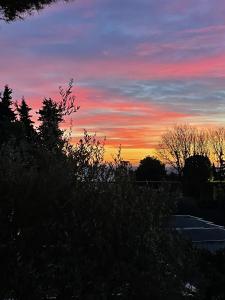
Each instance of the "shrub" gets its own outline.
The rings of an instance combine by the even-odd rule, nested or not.
[[[146,157],[140,161],[140,163],[136,171],[136,177],[138,181],[159,181],[163,179],[165,177],[166,173],[165,166],[161,161],[156,158],[148,156]]]

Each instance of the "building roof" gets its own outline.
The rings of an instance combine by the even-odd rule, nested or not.
[[[211,251],[215,251],[219,249],[225,248],[225,227],[217,225],[213,223],[197,217],[188,215],[173,215],[169,221],[169,228],[175,229],[179,232],[185,237],[190,239],[193,243],[199,247],[206,248]]]
[[[170,226],[177,229],[180,228],[209,228],[222,227],[213,223],[194,216],[186,215],[172,215],[170,219]]]

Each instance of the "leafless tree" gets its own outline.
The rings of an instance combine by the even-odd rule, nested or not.
[[[159,158],[163,160],[167,164],[175,168],[179,175],[181,176],[184,165],[186,159],[191,156],[197,154],[204,155],[208,156],[210,152],[209,145],[209,141],[207,132],[202,130],[198,130],[196,127],[185,124],[183,125],[177,125],[162,135],[160,144],[159,145],[158,154]]]
[[[225,128],[223,127],[221,127],[214,130],[210,131],[210,137],[211,145],[214,157],[215,160],[220,168],[224,165],[225,153]]]
[[[206,156],[210,157],[211,152],[210,145],[210,136],[208,131],[206,130],[198,130],[196,127],[195,129],[195,133],[193,139],[193,155],[199,155]]]

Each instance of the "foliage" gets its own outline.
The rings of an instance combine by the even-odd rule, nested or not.
[[[140,161],[140,163],[136,171],[136,177],[138,181],[159,181],[163,179],[165,177],[166,173],[165,166],[161,161],[154,157],[146,156],[148,157],[146,157]]]
[[[12,21],[16,19],[22,19],[25,15],[30,14],[35,10],[39,10],[44,8],[44,7],[49,5],[58,1],[59,0],[25,0],[21,1],[15,0],[0,0],[0,11],[2,15],[2,17],[1,18],[8,22],[8,21]],[[63,0],[66,1],[68,0]]]
[[[43,162],[42,167],[24,165],[18,153],[13,155],[14,159],[2,160],[1,170],[7,170],[11,175],[4,173],[1,178],[3,196],[1,203],[4,210],[1,226],[4,242],[1,257],[4,261],[5,267],[3,286],[11,297],[18,299],[26,299],[31,293],[33,298],[40,299],[48,294],[57,296],[57,299],[71,299],[75,296],[79,299],[111,299],[117,295],[122,299],[148,299],[152,297],[156,299],[180,299],[186,278],[182,274],[186,257],[180,249],[180,255],[174,252],[175,240],[161,228],[162,222],[168,211],[168,199],[164,196],[161,200],[162,195],[153,194],[151,190],[137,188],[129,178],[124,177],[124,171],[120,164],[105,166],[110,178],[92,181],[89,179],[84,181],[74,178],[71,169],[73,162],[62,157],[49,155],[45,153],[37,153]],[[111,175],[116,172],[115,181],[109,182]],[[180,247],[176,245],[177,252]]]
[[[168,194],[137,186],[130,174],[130,166],[118,155],[113,163],[103,163],[104,145],[94,136],[89,136],[87,132],[74,148],[64,136],[60,127],[64,114],[59,104],[51,99],[45,99],[39,112],[41,124],[38,129],[33,128],[27,104],[23,102],[18,107],[19,118],[9,121],[17,124],[22,133],[17,138],[11,137],[0,146],[0,236],[1,240],[0,257],[2,276],[0,283],[0,298],[29,299],[46,299],[51,296],[60,299],[151,299],[185,299],[185,286],[191,275],[185,263],[190,258],[189,253],[178,238],[163,228],[164,220],[171,211],[171,200]],[[27,140],[23,133],[25,124],[34,131],[34,138]]]
[[[221,300],[225,298],[225,279],[224,275],[225,271],[225,251],[221,250],[214,253],[209,253],[211,252],[201,250],[198,254],[198,268],[201,275],[201,282],[200,284],[202,292],[202,299],[207,300],[212,300],[216,299]]]
[[[188,195],[193,196],[199,197],[200,195],[201,190],[206,187],[206,184],[209,179],[211,175],[212,167],[211,169],[211,164],[209,159],[207,156],[197,155],[193,155],[195,156],[191,156],[185,160],[185,165],[183,171],[183,179],[185,187],[185,191]]]
[[[6,142],[15,135],[16,131],[16,125],[15,127],[16,121],[16,116],[12,108],[12,91],[6,84],[4,91],[0,96],[0,146]]]
[[[18,118],[19,120],[18,125],[19,129],[17,133],[17,139],[20,134],[19,139],[24,140],[24,142],[31,142],[35,140],[36,134],[33,125],[34,122],[31,119],[30,111],[32,110],[27,104],[24,98],[23,98],[20,104],[16,103],[16,110],[18,114]]]
[[[39,111],[39,116],[38,120],[42,123],[39,127],[39,133],[42,143],[48,147],[46,148],[50,150],[57,149],[61,149],[63,146],[63,131],[59,128],[59,124],[63,121],[62,113],[56,102],[49,98],[50,99],[44,99],[43,102],[43,106]]]

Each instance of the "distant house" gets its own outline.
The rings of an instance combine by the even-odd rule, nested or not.
[[[191,240],[194,245],[199,248],[203,248],[208,250],[214,252],[218,250],[225,249],[225,228],[197,217],[188,215],[173,215],[170,219],[170,227],[178,231],[185,237]]]

